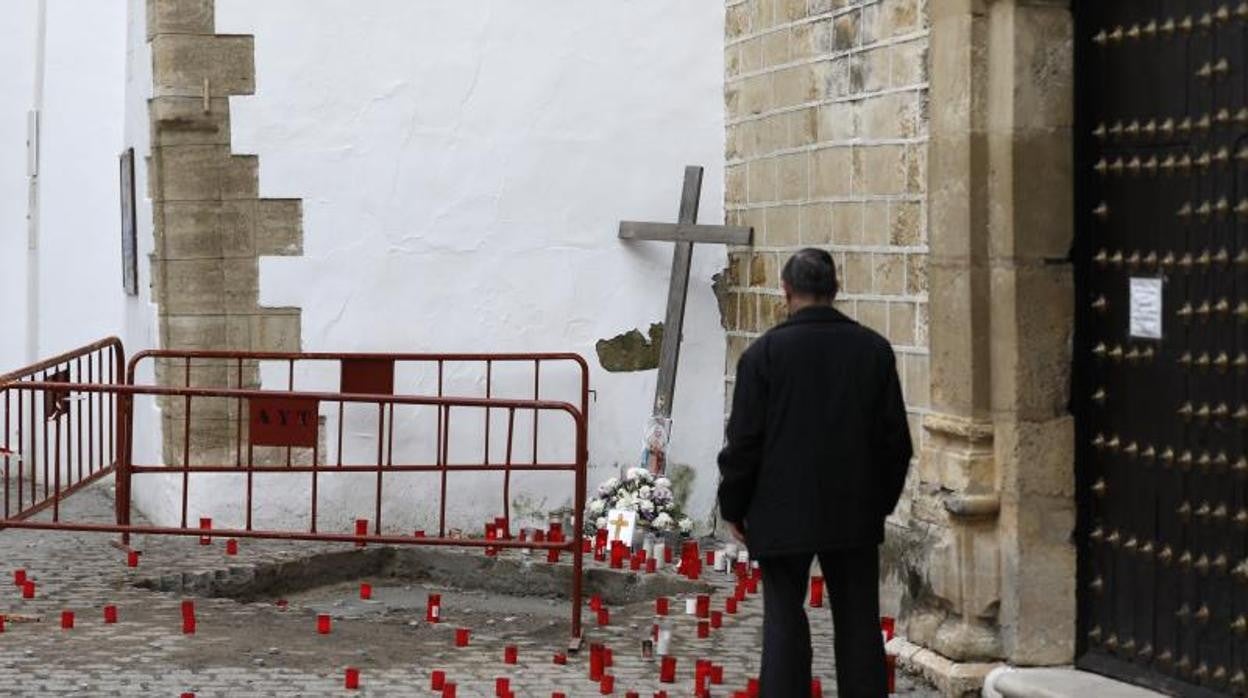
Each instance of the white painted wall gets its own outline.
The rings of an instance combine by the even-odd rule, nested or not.
[[[26,294],[27,186],[26,115],[31,106],[33,90],[37,0],[14,0],[5,7],[5,21],[0,23],[0,151],[0,281],[0,349],[0,374],[25,364],[25,336],[24,319]]]
[[[609,374],[597,366],[594,342],[663,319],[672,246],[664,243],[625,244],[615,239],[619,219],[674,221],[684,164],[706,165],[701,221],[723,222],[722,3],[644,1],[597,3],[544,0],[474,2],[387,0],[217,0],[217,31],[257,36],[257,95],[232,100],[234,150],[260,154],[261,195],[304,199],[305,256],[261,260],[261,303],[302,307],[304,350],[447,351],[576,351],[592,362],[591,486],[640,457],[642,427],[652,401],[656,372]],[[708,246],[696,250],[676,400],[672,462],[691,464],[698,474],[690,510],[705,519],[712,510],[716,477],[714,458],[722,439],[724,340],[710,278],[726,264],[725,250]],[[369,514],[371,482],[322,483],[321,504],[338,523]],[[390,521],[427,525],[434,501],[413,477],[385,502]],[[466,525],[498,511],[495,484],[485,477],[455,507]],[[195,507],[237,513],[238,482],[220,482]],[[570,488],[539,479],[522,492],[550,506],[561,504]],[[305,495],[302,490],[265,500],[264,516],[292,517]],[[427,448],[431,431],[412,426],[398,437],[397,452]],[[348,452],[366,453],[370,421],[349,422]],[[463,391],[482,388],[465,375]],[[321,374],[306,380],[333,383]]]
[[[74,0],[48,0],[46,54],[40,166],[39,292],[37,354],[44,357],[119,332],[124,299],[121,282],[118,158],[123,142],[126,6],[116,2],[85,3]],[[32,106],[35,73],[37,0],[13,0],[5,4],[5,21],[0,24],[0,138],[0,287],[0,373],[26,364],[26,263],[27,219],[26,118]]]
[[[112,334],[121,336],[129,348],[151,345],[151,333],[133,334],[125,319],[136,307],[145,311],[149,328],[154,315],[147,300],[127,298],[121,284],[119,155],[125,142],[128,3],[47,0],[46,40],[41,137],[36,326],[33,357],[27,353],[28,268],[27,263],[27,112],[34,106],[38,0],[6,1],[0,29],[0,200],[0,374]],[[150,211],[140,208],[140,245],[146,234],[150,251]],[[146,102],[138,102],[136,116],[146,133]],[[146,297],[146,257],[140,257],[140,284]],[[143,0],[131,0],[139,11],[137,19],[141,27]]]

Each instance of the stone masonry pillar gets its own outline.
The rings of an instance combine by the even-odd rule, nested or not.
[[[921,601],[907,628],[909,639],[960,663],[1004,659],[1017,664],[1059,664],[1073,659],[1075,600],[1073,421],[1067,412],[1073,312],[1073,281],[1069,253],[1072,231],[1072,22],[1068,2],[1056,0],[932,0],[931,11],[931,131],[929,188],[932,411],[923,421],[928,437],[922,453],[918,488],[925,503],[914,507],[939,538],[930,549],[930,595]]]
[[[300,309],[259,307],[259,256],[302,254],[301,201],[259,198],[258,190],[258,157],[231,152],[229,98],[255,92],[254,38],[215,34],[214,0],[147,0],[147,23],[153,63],[153,95],[149,107],[151,130],[150,190],[156,239],[152,259],[153,298],[159,307],[160,340],[162,348],[297,351],[300,345]],[[205,399],[193,403],[190,438],[190,459],[197,463],[234,464],[238,407],[234,401]],[[202,362],[188,367],[181,361],[157,363],[157,383],[174,386],[229,387],[258,385],[258,370],[254,362],[243,366],[241,381],[236,365]],[[182,399],[162,401],[164,462],[177,465],[183,459]]]

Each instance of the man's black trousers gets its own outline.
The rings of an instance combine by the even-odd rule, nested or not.
[[[887,695],[887,673],[879,619],[879,578],[878,546],[824,552],[818,555],[833,616],[835,661],[838,695],[842,698],[879,698]],[[760,683],[762,698],[805,698],[810,695],[812,649],[805,605],[813,555],[808,553],[760,559],[765,606],[764,643]]]

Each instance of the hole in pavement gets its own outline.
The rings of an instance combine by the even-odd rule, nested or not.
[[[243,603],[285,601],[297,607],[342,618],[423,619],[428,593],[441,593],[444,607],[491,619],[517,617],[536,619],[544,617],[566,622],[572,575],[571,564],[547,564],[543,556],[513,553],[491,558],[478,551],[415,547],[372,547],[363,549],[323,552],[288,560],[237,565],[193,573],[175,573],[137,580],[135,586],[149,590],[233,599]],[[710,586],[663,573],[650,575],[596,567],[586,567],[584,595],[600,594],[609,607],[652,601],[655,597],[707,592]],[[361,581],[373,585],[372,599],[363,601],[358,594]]]

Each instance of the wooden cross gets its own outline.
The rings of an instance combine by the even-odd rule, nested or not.
[[[627,240],[651,240],[675,242],[658,376],[653,411],[655,417],[669,419],[671,414],[693,247],[694,243],[715,243],[737,245],[751,244],[753,229],[749,227],[710,225],[700,225],[696,223],[699,205],[703,168],[699,166],[686,166],[678,222],[674,224],[626,221],[620,223],[619,238]]]
[[[621,512],[614,521],[610,522],[614,529],[614,533],[613,540],[619,540],[621,535],[621,530],[628,526],[628,521]]]

